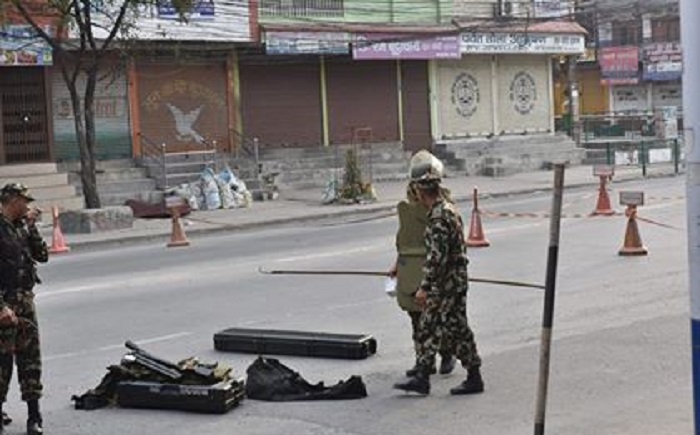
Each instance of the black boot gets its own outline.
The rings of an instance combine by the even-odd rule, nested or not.
[[[406,376],[409,377],[415,377],[420,369],[420,367],[417,362],[412,368],[406,371]],[[434,366],[430,369],[429,374],[431,375],[436,373],[437,372],[435,366]]]
[[[42,417],[39,408],[39,404],[38,400],[30,400],[27,402],[28,408],[27,435],[39,435],[43,434]]]
[[[455,367],[455,358],[451,355],[446,355],[441,357],[441,362],[439,372],[441,375],[451,374]]]
[[[418,393],[422,395],[428,395],[430,392],[430,386],[429,375],[424,368],[420,367],[415,376],[409,378],[407,381],[399,383],[394,384],[394,388],[402,390],[408,392],[414,392]]]
[[[468,370],[468,375],[466,380],[462,382],[459,386],[451,389],[450,392],[453,395],[460,395],[475,394],[480,393],[484,391],[484,383],[480,371],[481,370],[477,367]]]

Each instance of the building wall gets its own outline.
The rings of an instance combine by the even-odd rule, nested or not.
[[[315,11],[299,7],[295,9],[289,9],[293,3],[289,0],[258,0],[260,9],[259,18],[260,22],[266,24],[273,23],[308,22],[382,23],[426,23],[449,22],[452,16],[453,6],[453,0],[346,0],[337,4],[342,6],[342,12]],[[331,6],[335,1],[331,0],[325,3]],[[293,10],[294,14],[289,13]]]
[[[124,68],[118,67],[106,67],[100,72],[95,95],[96,155],[98,159],[132,158],[132,150],[127,91],[127,81]],[[62,75],[58,67],[51,68],[52,86],[53,122],[55,149],[54,153],[56,161],[67,161],[79,159],[79,151],[76,136],[72,104],[68,90]],[[82,74],[78,81],[78,89],[84,89],[85,83],[85,78]]]
[[[498,0],[455,0],[454,9],[455,15],[458,16],[480,18],[489,18],[493,17],[494,4],[495,6]]]
[[[551,130],[552,107],[550,103],[552,90],[549,81],[550,67],[549,56],[498,56],[498,76],[498,106],[499,134],[502,130],[506,133],[533,132],[542,132]]]
[[[179,152],[193,150],[201,150],[215,145],[219,149],[226,149],[230,140],[229,135],[227,95],[227,73],[225,61],[212,60],[188,63],[180,63],[174,60],[163,59],[157,63],[137,60],[138,91],[137,100],[139,117],[136,129],[142,136],[141,149],[147,151],[149,147],[165,144],[168,152]]]
[[[438,125],[437,134],[438,138],[444,138],[463,137],[469,135],[486,135],[492,132],[492,96],[490,56],[468,56],[459,60],[451,61],[441,61],[437,63],[437,73]]]

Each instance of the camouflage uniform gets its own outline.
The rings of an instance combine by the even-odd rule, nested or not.
[[[0,308],[7,306],[15,312],[19,323],[15,326],[0,326],[0,403],[5,402],[13,369],[13,359],[17,365],[21,394],[24,401],[37,400],[42,396],[41,367],[39,333],[34,301],[33,286],[40,282],[36,270],[36,262],[48,262],[48,250],[46,244],[36,228],[27,226],[24,221],[12,222],[0,213]]]
[[[418,348],[418,334],[422,309],[415,301],[415,293],[423,278],[423,266],[425,261],[426,251],[424,238],[427,219],[427,209],[421,204],[414,200],[410,199],[399,203],[397,209],[399,217],[399,228],[396,238],[396,244],[398,256],[397,261],[397,301],[401,309],[407,312],[411,320],[412,330],[412,336],[417,356]],[[443,335],[439,352],[443,358],[450,358],[452,354],[452,347],[448,335]]]
[[[424,277],[419,287],[427,293],[426,305],[421,317],[418,338],[418,362],[421,367],[428,368],[433,366],[442,335],[447,334],[452,337],[455,354],[466,369],[477,369],[481,364],[473,333],[467,321],[466,302],[468,283],[467,268],[468,260],[466,254],[462,220],[454,205],[441,198],[433,206],[429,212],[425,236],[427,255],[424,267]]]

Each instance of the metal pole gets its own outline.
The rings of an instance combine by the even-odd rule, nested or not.
[[[612,155],[611,144],[610,142],[606,142],[606,160],[608,165],[612,165],[613,163]]]
[[[700,435],[700,149],[694,144],[694,133],[696,128],[700,129],[700,84],[697,79],[700,74],[700,46],[697,42],[700,38],[700,3],[696,0],[680,0],[681,43],[685,44],[683,64],[683,99],[684,135],[687,153],[686,158],[686,182],[689,274],[689,286],[691,305],[691,327],[695,430],[695,435]]]
[[[640,152],[639,157],[641,161],[642,165],[642,171],[643,177],[646,177],[647,173],[646,160],[646,155],[645,150],[644,141],[640,141]]]
[[[545,419],[549,372],[552,333],[554,312],[556,273],[558,260],[561,219],[565,166],[561,164],[555,165],[554,187],[550,225],[550,239],[548,253],[545,287],[545,292],[540,351],[540,364],[534,432],[535,435],[543,435],[545,428]]]
[[[678,141],[678,139],[674,139],[673,142],[673,154],[674,168],[674,172],[676,175],[679,174],[679,169],[680,151]]]

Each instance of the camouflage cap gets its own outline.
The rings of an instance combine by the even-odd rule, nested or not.
[[[29,193],[29,189],[24,185],[20,183],[7,183],[0,191],[0,199],[4,201],[11,199],[15,197],[20,197],[25,199],[30,202],[35,200],[33,196]]]

